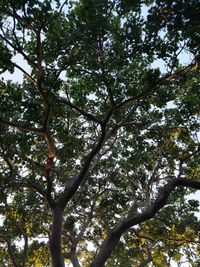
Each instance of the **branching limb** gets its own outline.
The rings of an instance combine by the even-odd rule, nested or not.
[[[71,180],[72,181],[67,182],[62,196],[60,198],[57,204],[64,208],[68,201],[70,200],[77,190],[79,186],[88,173],[92,164],[93,161],[100,151],[105,143],[105,142],[107,135],[106,127],[109,120],[113,113],[113,110],[111,109],[106,116],[104,120],[101,124],[101,134],[98,141],[97,142],[94,146],[92,150],[86,155],[83,165],[79,173],[76,174]]]
[[[91,164],[95,157],[98,153],[102,147],[103,144],[106,136],[106,132],[105,125],[102,128],[102,132],[98,142],[97,143],[94,147],[88,154],[85,158],[85,160],[82,168],[80,172],[73,177],[71,181],[66,184],[64,192],[59,201],[59,205],[63,206],[63,208],[66,204],[71,198],[74,195],[82,181],[84,179],[88,172],[90,168]]]
[[[102,244],[101,248],[96,258],[92,263],[90,266],[93,267],[97,266],[100,267],[104,266],[104,265],[106,261],[110,256],[112,252],[116,246],[123,233],[131,227],[138,224],[148,220],[154,217],[159,211],[161,209],[165,206],[170,195],[174,190],[176,187],[180,187],[183,186],[192,188],[200,190],[200,182],[191,180],[188,180],[183,178],[179,178],[170,181],[164,186],[158,195],[157,199],[148,207],[146,209],[144,212],[135,214],[135,215],[129,217],[114,227],[114,228],[107,237]]]
[[[7,184],[4,188],[4,189],[13,188],[29,188],[29,189],[38,193],[45,199],[46,199],[50,207],[52,207],[54,205],[54,201],[51,195],[48,190],[50,185],[48,183],[52,183],[48,181],[47,180],[47,190],[44,190],[40,185],[33,181],[29,181],[25,182],[21,181],[23,182],[11,182]]]
[[[53,159],[54,158],[56,154],[54,141],[50,133],[48,131],[44,133],[45,138],[48,148],[48,157],[49,159]],[[50,167],[51,166],[47,167],[50,168]]]
[[[50,172],[52,168],[53,164],[53,160],[56,154],[55,149],[54,141],[51,135],[47,130],[45,132],[43,128],[35,128],[27,126],[21,123],[11,122],[6,120],[2,118],[0,118],[0,122],[18,129],[21,130],[30,132],[34,132],[38,134],[44,135],[48,149],[48,155],[47,162],[45,166],[45,173],[44,175],[46,179],[47,183],[47,192],[46,197],[48,201],[48,203],[52,203],[52,199],[51,194],[53,187],[53,185],[50,176]],[[46,192],[42,192],[38,186],[31,184],[25,184],[24,186],[34,189],[44,196]],[[8,160],[7,163],[9,163]]]
[[[99,193],[98,195],[95,199],[91,206],[91,208],[89,212],[87,212],[85,217],[84,222],[81,229],[75,238],[72,233],[71,235],[66,234],[67,238],[68,237],[72,244],[71,249],[69,253],[67,253],[68,258],[71,260],[73,267],[79,267],[81,266],[78,259],[77,254],[77,248],[78,244],[83,236],[87,228],[91,222],[93,218],[94,214],[94,210],[96,203],[97,199],[100,195]]]

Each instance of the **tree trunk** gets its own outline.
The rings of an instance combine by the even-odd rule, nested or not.
[[[57,207],[53,209],[53,221],[51,230],[50,241],[50,250],[52,262],[52,267],[64,267],[64,258],[62,254],[62,248],[61,244],[62,236],[62,231],[63,213],[63,209]]]
[[[72,262],[73,267],[81,267],[79,263],[78,259],[76,255],[76,248],[72,248],[72,249],[69,254],[71,262]]]
[[[91,263],[90,267],[102,267],[104,266],[106,261],[110,256],[112,252],[116,246],[120,239],[121,235],[122,234],[116,233],[110,233],[106,239],[104,241],[101,248],[99,253],[95,260]]]

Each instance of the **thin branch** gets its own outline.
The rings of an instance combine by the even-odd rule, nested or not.
[[[10,240],[8,240],[5,236],[1,235],[0,234],[0,239],[7,244],[8,249],[8,253],[10,257],[14,267],[20,267],[17,262],[15,258],[15,256],[12,250],[12,246],[11,245]]]
[[[65,5],[67,4],[67,1],[64,1],[62,5],[60,7],[57,14],[54,15],[51,20],[51,23],[58,18],[61,14]],[[47,13],[46,16],[48,15]]]
[[[18,232],[21,232],[24,239],[24,246],[22,258],[22,267],[26,267],[26,261],[28,254],[28,236],[25,229],[22,227],[21,226],[19,222],[13,218],[14,219],[14,223],[15,227],[20,231]]]
[[[144,239],[154,242],[156,241],[152,238],[151,238],[148,236],[142,234],[142,236],[139,232],[138,234],[138,231],[133,228],[131,228],[130,231],[132,231],[138,239]]]
[[[64,1],[60,8],[58,12],[58,14],[56,14],[56,16],[55,17],[61,16],[60,15],[62,12],[64,7],[67,3],[67,1]]]
[[[96,202],[97,198],[101,195],[98,195],[95,199],[92,205],[91,204],[91,208],[90,212],[87,213],[87,217],[84,222],[80,231],[77,235],[76,237],[71,236],[73,235],[68,235],[68,237],[70,240],[72,244],[70,252],[69,251],[68,255],[74,267],[80,267],[80,264],[77,255],[77,246],[84,234],[87,228],[91,222],[93,218],[94,214],[93,215]]]
[[[148,266],[147,263],[148,265],[151,261],[152,263],[152,256],[150,255],[148,255],[147,259],[146,259],[140,263],[138,267],[143,267]]]
[[[18,129],[21,130],[29,132],[34,132],[40,134],[44,134],[44,132],[42,128],[36,128],[25,125],[22,123],[16,122],[12,122],[5,119],[1,117],[0,118],[0,123],[6,124],[7,125]]]
[[[180,238],[165,237],[160,237],[161,240],[173,241],[178,243],[180,242],[182,244],[189,243],[200,244],[200,240],[196,241],[198,240],[184,238],[178,239]]]
[[[156,82],[154,87],[149,91],[147,92],[143,92],[142,94],[131,97],[125,100],[119,104],[115,107],[116,109],[121,107],[129,103],[134,101],[143,99],[149,97],[158,90],[159,90],[160,86],[166,81],[169,81],[182,76],[183,75],[187,74],[195,70],[199,65],[199,64],[198,60],[195,60],[195,62],[193,62],[179,71],[171,74],[167,74],[162,77]]]
[[[31,158],[27,157],[29,156],[24,155],[18,151],[15,150],[14,152],[25,161],[29,163],[33,166],[33,170],[35,166],[36,167],[40,167],[38,168],[44,169],[45,165],[40,162],[36,161]]]
[[[7,158],[5,154],[4,155],[3,151],[0,151],[0,155],[6,163],[9,168],[11,176],[13,175],[14,171],[12,164],[9,158]]]
[[[42,98],[43,98],[45,106],[48,110],[49,106],[49,102],[43,87],[42,82],[43,73],[42,60],[41,42],[41,33],[39,30],[36,34],[36,52],[37,62],[36,66],[37,68],[36,77],[37,81],[36,82],[38,91]]]
[[[22,232],[24,239],[24,245],[23,256],[22,257],[23,263],[22,267],[26,267],[26,261],[28,254],[28,237],[25,231]]]
[[[99,47],[100,49],[99,54],[100,52],[99,58],[100,68],[101,66],[102,77],[107,90],[108,96],[110,100],[111,106],[114,107],[116,106],[112,89],[108,82],[106,75],[104,60],[104,51],[102,42],[100,39],[99,43]]]
[[[12,33],[15,39],[17,46],[21,51],[22,49],[20,48],[20,44],[15,31],[16,29],[16,20],[17,19],[13,18],[13,26]]]
[[[18,15],[16,11],[13,7],[13,13],[8,11],[7,9],[0,8],[0,12],[5,15],[9,17],[13,17],[11,18],[15,19],[22,24],[24,24],[27,28],[31,30],[35,33],[37,32],[37,30],[30,22],[29,20],[29,22],[24,20],[19,14]]]
[[[78,112],[79,113],[83,116],[90,120],[95,122],[99,124],[103,123],[102,122],[102,121],[98,119],[98,118],[93,115],[89,113],[88,113],[72,103],[68,100],[65,99],[61,97],[59,97],[59,101],[67,105]]]
[[[39,193],[42,197],[46,197],[46,191],[42,189],[39,185],[33,182],[11,182],[7,184],[4,188],[5,189],[12,188],[10,187],[17,188],[28,188]]]
[[[23,51],[24,50],[22,50],[14,45],[13,44],[13,43],[6,38],[1,34],[0,33],[0,38],[2,39],[12,48],[24,57],[27,61],[28,62],[35,67],[37,66],[35,62],[30,59]]]
[[[23,68],[14,62],[11,63],[22,72],[23,72],[26,77],[32,82],[33,82],[34,85],[36,85],[36,82],[31,75],[26,72]]]
[[[73,46],[68,54],[68,57],[64,59],[64,61],[61,67],[58,69],[53,82],[52,85],[53,86],[55,84],[59,77],[63,70],[64,71],[66,68],[68,63],[70,63],[70,61],[74,54],[75,49],[78,47],[78,43],[75,43],[74,46]]]

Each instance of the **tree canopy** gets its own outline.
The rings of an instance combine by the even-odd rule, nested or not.
[[[197,213],[199,209],[199,201],[187,197],[200,188],[200,25],[200,2],[196,0],[100,0],[79,0],[75,1],[31,0],[0,0],[0,71],[1,75],[0,86],[0,266],[39,267],[45,266],[62,267],[70,263],[74,267],[157,266],[172,266],[172,261],[180,265],[185,261],[193,267],[200,266],[200,223]],[[23,74],[23,83],[6,79],[6,73],[15,73],[16,69]]]

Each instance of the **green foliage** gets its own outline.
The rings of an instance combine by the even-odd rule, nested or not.
[[[0,62],[0,74],[5,72],[7,70],[12,73],[14,70],[14,68],[11,62],[12,53],[11,55],[11,53],[4,44],[0,42],[1,57]]]
[[[0,72],[3,76],[0,82],[0,212],[1,216],[0,237],[0,266],[49,266],[52,256],[48,245],[52,238],[53,214],[58,206],[64,208],[61,250],[66,262],[74,264],[76,256],[82,266],[89,266],[98,253],[103,241],[119,225],[138,213],[144,214],[154,203],[165,184],[178,178],[199,182],[200,165],[199,142],[200,123],[199,119],[200,103],[199,49],[200,37],[198,29],[200,24],[199,14],[200,6],[199,1],[192,0],[188,1],[138,1],[83,0],[77,1],[13,1],[0,1]],[[199,202],[195,200],[188,200],[187,196],[192,193],[194,189],[182,188],[173,191],[164,208],[151,218],[131,228],[124,233],[115,249],[104,266],[142,266],[147,261],[146,266],[170,266],[171,261],[181,264],[183,258],[198,267],[199,247]],[[6,80],[6,70],[13,74],[17,68],[23,75],[23,83],[17,83]],[[191,57],[185,66],[182,61],[187,52]],[[160,66],[158,60],[162,61],[164,67]],[[15,60],[20,55],[23,60]]]

